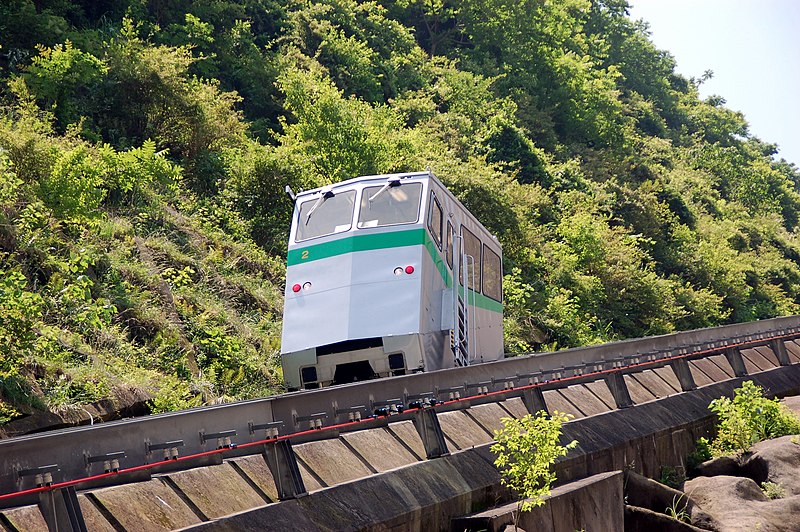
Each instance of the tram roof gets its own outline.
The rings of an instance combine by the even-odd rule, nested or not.
[[[316,193],[327,188],[334,189],[360,183],[372,181],[385,181],[394,178],[402,179],[423,178],[432,178],[441,184],[441,183],[431,171],[422,171],[418,172],[409,172],[386,174],[364,175],[353,178],[321,187],[302,191],[298,193],[298,197]]]

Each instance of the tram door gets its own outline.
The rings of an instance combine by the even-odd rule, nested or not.
[[[463,238],[456,232],[456,228],[448,220],[447,247],[447,259],[453,270],[453,306],[454,328],[451,332],[451,345],[454,357],[455,366],[466,366],[470,364],[471,347],[469,309],[467,300],[469,283],[467,275],[469,271],[468,262],[469,258],[464,252]]]

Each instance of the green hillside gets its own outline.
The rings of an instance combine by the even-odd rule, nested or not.
[[[561,348],[797,313],[800,308],[800,173],[795,166],[773,159],[776,147],[749,134],[745,117],[726,108],[724,98],[699,99],[700,80],[676,75],[673,57],[650,43],[646,26],[628,18],[626,0],[407,0],[363,2],[352,0],[8,0],[0,4],[0,423],[43,409],[62,414],[108,397],[115,401],[134,390],[150,395],[152,412],[264,395],[282,390],[279,357],[285,249],[291,210],[283,186],[306,189],[359,175],[431,168],[502,242],[505,254],[506,348],[511,352]]]

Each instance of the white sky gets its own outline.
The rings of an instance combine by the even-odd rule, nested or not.
[[[658,48],[669,51],[676,59],[678,72],[687,77],[700,77],[707,68],[714,72],[714,76],[700,87],[701,96],[720,95],[726,100],[726,107],[743,113],[750,126],[749,132],[763,141],[779,145],[776,159],[784,158],[800,167],[800,0],[628,0],[631,5],[630,16],[634,19],[643,19],[650,24],[651,39]]]

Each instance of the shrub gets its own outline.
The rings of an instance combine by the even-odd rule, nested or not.
[[[0,400],[0,425],[8,422],[20,416],[20,412],[18,411],[12,406]]]
[[[718,416],[717,436],[711,444],[711,452],[715,457],[733,453],[746,453],[751,445],[760,441],[787,435],[800,433],[800,420],[776,399],[769,399],[764,397],[763,389],[750,381],[745,381],[742,386],[734,391],[735,395],[733,399],[722,397],[711,402],[709,408]]]
[[[685,479],[685,474],[682,467],[662,466],[661,469],[661,474],[659,480],[660,483],[665,485],[674,489],[678,489]]]
[[[102,60],[73,46],[69,40],[52,48],[38,47],[39,55],[34,57],[23,75],[32,93],[43,108],[53,108],[56,116],[62,128],[79,120],[91,103],[93,90],[106,74],[108,69]]]
[[[18,191],[24,185],[22,181],[13,170],[13,164],[9,157],[0,148],[0,209],[6,209],[12,206],[17,199]]]
[[[27,278],[19,271],[5,271],[0,268],[0,385],[4,380],[17,376],[19,368],[24,358],[34,347],[36,339],[35,327],[40,323],[42,311],[42,300],[39,295],[26,290]]]
[[[80,221],[88,220],[99,216],[98,208],[105,197],[103,170],[87,148],[82,145],[61,154],[56,161],[49,176],[41,181],[41,195],[43,200],[54,212],[59,218]]]
[[[555,411],[550,418],[543,410],[534,415],[529,414],[520,419],[510,418],[502,418],[503,429],[495,431],[495,443],[491,447],[491,451],[496,455],[495,464],[503,474],[502,483],[524,499],[519,503],[519,510],[524,512],[544,504],[544,497],[550,494],[550,486],[557,479],[551,468],[557,458],[566,455],[569,450],[577,446],[578,442],[574,440],[565,446],[559,444],[563,424],[573,416]]]
[[[148,404],[153,414],[175,411],[194,407],[202,404],[202,397],[193,391],[188,383],[173,376],[170,376],[165,378],[160,388],[152,399]]]
[[[700,464],[712,458],[712,456],[709,439],[702,437],[697,440],[694,451],[688,454],[687,459],[687,467],[691,469],[695,468]]]
[[[151,186],[156,185],[163,189],[177,186],[181,178],[181,170],[179,166],[171,162],[166,158],[167,150],[156,151],[156,143],[151,140],[146,140],[141,147],[118,152],[108,145],[102,146],[99,150],[103,162],[108,169],[106,177],[106,181],[110,202],[137,204],[142,200]]]

